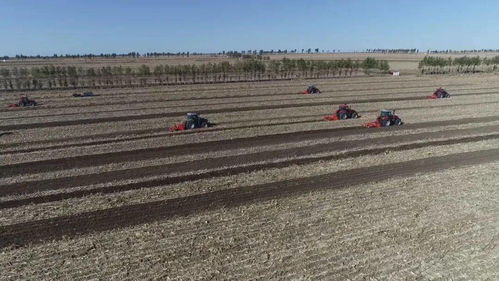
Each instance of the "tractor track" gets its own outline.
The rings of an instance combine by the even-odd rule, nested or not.
[[[389,164],[352,169],[317,176],[288,180],[253,186],[246,186],[177,198],[165,200],[118,207],[66,216],[9,225],[0,227],[0,248],[13,247],[22,247],[33,244],[65,238],[72,238],[82,235],[150,223],[161,220],[165,220],[180,216],[186,216],[198,213],[221,208],[232,208],[260,202],[304,194],[314,191],[339,189],[372,182],[415,175],[419,173],[432,172],[447,169],[493,162],[499,160],[499,148],[486,150],[475,151]]]
[[[180,85],[173,85],[177,89],[168,89],[168,86],[165,85],[157,87],[163,87],[166,89],[154,90],[150,90],[145,93],[143,91],[110,93],[101,94],[101,96],[126,96],[135,95],[139,96],[150,95],[149,93],[170,95],[173,94],[183,95],[191,93],[194,94],[198,92],[214,92],[235,90],[239,91],[242,90],[246,91],[251,90],[264,90],[280,88],[291,88],[290,84],[286,83],[260,86],[260,81],[254,81],[253,86],[244,88],[238,87],[232,87],[221,83],[212,85],[221,86],[223,87],[217,87],[189,89],[182,89],[177,87]],[[355,86],[361,84],[391,84],[413,82],[431,82],[431,80],[408,79],[402,80],[392,80],[388,79],[385,81],[364,81],[341,83],[329,83],[324,85],[333,86]],[[59,96],[61,99],[72,98],[72,93],[80,89],[63,89],[59,91],[67,91],[67,95]],[[455,86],[474,85],[471,83],[462,83],[460,84],[454,84]],[[47,92],[50,96],[50,90],[40,90],[39,93]],[[54,97],[48,100],[55,100]],[[262,81],[266,83],[270,81]],[[299,87],[299,85],[295,85],[295,87]],[[327,80],[328,78],[323,79]]]
[[[76,116],[86,114],[95,114],[112,113],[125,112],[149,110],[154,110],[175,108],[182,107],[188,107],[193,105],[180,105],[176,106],[167,106],[145,107],[126,109],[109,110],[89,111],[68,113],[35,115],[15,117],[10,117],[0,118],[0,120],[11,120],[28,119],[44,117]],[[296,94],[284,93],[286,94],[263,95],[261,96],[276,97],[282,97],[286,96],[286,98],[279,99],[265,100],[243,101],[212,103],[203,104],[204,106],[221,105],[242,104],[247,103],[268,102],[289,101],[304,100],[311,97],[304,95],[300,99],[296,98]],[[369,94],[369,96],[384,96],[395,95],[402,96],[407,95],[420,94],[419,90],[418,92],[390,93]],[[363,97],[367,95],[366,94],[353,95],[323,96],[313,97],[323,99],[336,98]],[[201,100],[205,98],[197,97],[190,99],[188,98],[180,100],[169,100],[153,101],[155,102],[186,101]],[[498,89],[496,88],[467,88],[463,89],[456,89],[454,90],[464,91]],[[238,98],[240,96],[227,96],[225,97],[217,97],[217,99]],[[495,91],[493,92],[486,92],[492,94],[499,93]],[[467,93],[469,95],[473,95],[476,93]],[[463,96],[467,94],[458,94]],[[256,98],[261,95],[255,95]],[[135,105],[138,101],[134,101]],[[214,98],[207,98],[208,99],[216,99]],[[288,98],[294,96],[295,98]],[[151,102],[146,100],[145,102]],[[355,101],[351,102],[355,104]]]
[[[439,126],[444,126],[495,121],[499,120],[499,116],[486,116],[488,117],[468,118],[452,120],[423,122],[396,127],[371,129],[360,127],[347,127],[287,133],[239,138],[224,140],[211,141],[199,143],[194,147],[192,143],[186,144],[133,150],[113,152],[98,154],[77,156],[55,159],[35,161],[1,166],[0,175],[2,177],[12,176],[24,173],[37,173],[55,170],[60,170],[102,165],[123,162],[129,162],[162,158],[181,155],[188,153],[192,155],[201,153],[235,149],[246,147],[266,146],[271,145],[304,141],[308,140],[340,136],[375,133],[381,132],[384,130],[409,130]]]
[[[174,102],[181,101],[204,100],[235,98],[267,97],[284,96],[295,96],[299,94],[298,92],[280,92],[282,93],[262,94],[236,95],[213,96],[207,97],[196,97],[176,99],[166,99],[140,100],[140,102],[154,103],[161,102]],[[14,110],[36,110],[51,109],[80,108],[93,107],[98,106],[102,106],[102,103],[93,103],[89,104],[79,104],[72,106],[65,105],[57,106],[38,107],[22,108],[17,108]],[[427,87],[437,87],[442,85],[436,85],[432,86],[413,86],[401,88],[399,87],[391,87],[372,89],[355,89],[351,91],[366,91],[389,90],[393,90],[400,89],[398,90],[411,89],[419,89],[423,90]],[[113,102],[113,105],[133,105],[137,104],[137,100],[131,100],[133,101]],[[447,85],[447,87],[471,86],[474,84],[465,83],[461,84],[457,84]],[[12,112],[12,109],[0,109],[0,112]],[[348,90],[340,90],[336,91],[325,91],[328,92],[343,92]],[[483,88],[474,88],[477,89],[493,89],[495,88],[485,87]],[[66,102],[68,97],[64,97],[60,100]],[[353,95],[356,96],[366,96],[364,95]],[[472,87],[468,90],[474,90]],[[349,97],[349,95],[345,95],[345,97]],[[428,95],[432,95],[429,92]]]
[[[213,96],[207,97],[197,97],[174,99],[159,99],[141,100],[141,102],[146,102],[150,103],[159,102],[175,102],[180,101],[203,100],[223,99],[232,98],[240,98],[263,97],[271,97],[285,95],[296,96],[299,92],[287,92],[265,94],[256,94],[234,95]],[[18,108],[15,110],[34,110],[53,109],[76,108],[84,108],[89,107],[102,106],[102,103],[91,103],[90,104],[60,105],[48,106],[42,107]],[[442,85],[426,86],[421,86],[411,86],[402,88],[398,87],[391,87],[372,89],[355,89],[352,91],[370,91],[383,90],[406,89],[423,89],[426,87],[437,87]],[[56,101],[67,102],[68,98],[75,99],[69,95],[67,96],[63,96],[59,98],[43,99],[45,101]],[[136,99],[131,101],[117,101],[113,102],[113,105],[132,105],[137,103]],[[467,83],[448,85],[446,86],[470,86],[473,84]],[[0,108],[0,112],[11,112],[13,109],[4,108]],[[348,90],[334,90],[326,92],[343,92]],[[261,90],[257,88],[246,88],[245,90]],[[194,94],[200,91],[198,90],[195,90],[187,92]],[[91,101],[99,101],[99,99],[92,98]],[[104,95],[96,96],[106,98],[107,94]],[[268,87],[267,89],[275,89],[275,87]],[[127,95],[128,94],[124,93],[118,96]],[[233,90],[242,90],[237,88],[236,88]],[[220,91],[220,89],[216,89],[215,91]],[[185,95],[185,93],[181,93],[180,95]],[[221,90],[225,91],[228,89],[223,89]],[[140,96],[144,98],[144,95]]]
[[[169,89],[155,90],[143,92],[118,92],[104,93],[100,94],[101,97],[118,96],[156,96],[159,94],[163,94],[167,96],[172,96],[176,95],[181,96],[188,94],[195,94],[199,92],[207,93],[216,92],[251,91],[257,92],[259,91],[272,90],[286,88],[292,88],[303,87],[303,85],[291,85],[288,83],[282,85],[264,86],[255,86],[242,88],[238,87],[203,88],[191,89]],[[358,85],[359,83],[346,83],[340,84],[336,83],[328,84],[321,83],[322,87],[326,88],[329,87],[345,86]],[[73,98],[72,92],[69,92],[65,95],[61,95],[53,97],[49,97],[47,100],[55,101],[68,98]],[[390,81],[384,84],[392,84],[410,82],[418,82],[419,85],[423,81],[417,80],[408,80],[406,81]],[[452,84],[455,85],[473,85],[470,83],[462,83],[460,84]],[[381,90],[388,89],[394,89],[392,88],[376,88]],[[365,82],[359,84],[371,84],[373,83]],[[439,84],[432,87],[439,87],[442,84]],[[178,99],[173,99],[169,101],[178,101]],[[217,98],[223,98],[223,96],[218,96]],[[209,98],[209,97],[203,97],[200,99]],[[384,83],[379,81],[378,81],[378,83]],[[433,86],[426,86],[431,87]]]
[[[340,146],[332,149],[317,146],[303,149],[285,149],[277,151],[264,152],[238,156],[231,156],[212,159],[206,159],[165,165],[115,171],[86,175],[61,178],[0,186],[0,196],[27,194],[50,190],[56,190],[80,186],[82,182],[88,185],[149,176],[167,174],[189,169],[191,172],[196,169],[218,169],[201,173],[167,177],[159,179],[145,180],[141,182],[80,190],[0,202],[0,209],[14,208],[30,204],[38,204],[88,196],[87,195],[116,193],[146,188],[151,188],[185,182],[246,173],[267,169],[283,168],[295,165],[303,165],[321,161],[327,161],[344,159],[369,155],[383,154],[392,151],[400,151],[435,146],[470,143],[471,142],[499,139],[499,134],[488,134],[490,135],[469,136],[460,138],[431,141],[348,151],[338,154],[322,156],[311,156],[309,154],[332,151],[341,151]],[[275,160],[279,157],[284,158],[291,155],[298,158],[260,164],[256,163],[265,160]],[[231,162],[240,166],[230,166]],[[359,142],[354,145],[359,146],[363,142]],[[345,145],[344,149],[351,148]]]
[[[130,131],[85,136],[55,139],[27,142],[23,142],[22,145],[33,145],[48,144],[75,141],[79,143],[61,144],[43,147],[39,147],[13,150],[8,150],[0,151],[1,155],[36,152],[50,150],[98,145],[150,139],[164,137],[171,137],[180,135],[222,131],[242,129],[256,128],[287,125],[313,123],[323,121],[322,117],[329,113],[320,114],[297,116],[300,118],[318,118],[311,120],[292,121],[266,124],[258,124],[233,127],[218,127],[200,130],[191,130],[181,131],[173,133],[169,132],[161,133],[162,128],[158,128]],[[443,105],[427,106],[423,108],[444,108],[463,106],[491,104],[490,102],[481,103],[474,103],[450,105]],[[260,119],[242,120],[243,121],[263,121],[289,119],[289,116],[284,117],[264,118]],[[22,143],[10,143],[1,145],[4,149],[18,146]],[[412,107],[400,107],[399,110],[409,110],[422,108],[421,106],[416,106]],[[378,112],[377,110],[369,110],[362,113],[373,113]],[[111,138],[113,139],[96,140],[96,138]],[[132,136],[122,137],[127,134]],[[91,141],[84,142],[86,139]],[[223,122],[217,125],[223,125]],[[115,138],[120,137],[120,139]]]
[[[9,125],[0,126],[0,130],[8,131],[15,130],[38,128],[45,128],[76,125],[92,124],[111,122],[153,119],[169,117],[177,117],[185,114],[186,110],[182,110],[184,111],[161,113],[145,114],[141,115],[108,117],[60,121],[56,121],[36,123]],[[298,103],[267,105],[261,105],[241,107],[227,108],[201,110],[203,114],[240,112],[260,110],[295,108],[317,106],[324,106],[326,101],[321,101],[320,102]],[[385,102],[408,101],[423,100],[427,100],[427,96],[418,96],[414,97],[389,98],[377,99],[363,99],[353,101],[356,104],[364,103]],[[352,103],[351,100],[333,100],[329,102],[336,104]],[[473,95],[473,96],[482,95],[489,95],[492,93],[478,93],[474,94],[454,94],[454,96]]]
[[[290,81],[302,86],[313,81],[322,80],[321,85],[325,83],[336,86],[341,85],[345,86],[363,84],[370,84],[420,82],[432,82],[432,79],[428,78],[422,79],[400,79],[386,76],[384,80],[378,78],[384,78],[380,76],[365,77],[367,76],[353,76],[349,77],[338,77],[316,78],[277,79],[272,80],[238,81],[230,81],[230,83],[219,83],[221,82],[212,83],[171,84],[145,86],[147,89],[153,89],[146,92],[157,93],[161,93],[165,92],[170,93],[197,91],[239,90],[241,90],[241,86],[232,86],[235,84],[249,84],[253,86],[244,89],[262,88],[263,89],[273,89],[277,87],[289,87]],[[53,89],[43,89],[38,92],[47,92],[56,91],[63,92],[65,91],[71,94],[75,91],[85,91],[93,88],[91,87],[73,89],[69,88]],[[96,87],[94,91],[101,90],[108,91],[122,88],[124,89],[128,88],[133,90],[138,89],[143,89],[144,87],[140,85],[132,85],[130,88],[129,86],[102,88]],[[136,94],[140,95],[142,90],[126,92],[121,92],[117,94]],[[178,89],[179,86],[193,86],[197,89],[193,90],[191,88],[185,89]],[[362,79],[363,77],[364,81],[356,81],[352,82],[347,80]],[[344,79],[344,82],[339,82],[338,79]],[[369,80],[365,78],[373,78],[373,80]],[[9,92],[14,94],[18,91]],[[408,75],[407,77],[412,76],[416,76],[414,75]],[[273,85],[264,85],[270,83]],[[205,87],[200,87],[201,85],[205,85]],[[166,88],[164,89],[157,89],[159,88]]]
[[[286,92],[281,92],[261,94],[227,95],[220,96],[198,97],[185,97],[169,99],[168,98],[158,99],[146,99],[140,101],[142,102],[152,103],[155,102],[172,102],[200,100],[212,100],[232,98],[241,98],[264,97],[287,96],[297,96],[298,92],[292,92],[284,91]],[[444,87],[448,87],[471,86],[471,84],[455,84],[443,85],[439,84],[437,85],[422,86],[420,85],[416,86],[398,87],[371,88],[351,89],[329,90],[323,90],[324,93],[340,93],[348,91],[355,92],[390,90],[418,89],[423,90],[427,88]],[[43,108],[50,109],[79,107],[102,106],[102,104],[82,104],[84,105],[64,106],[49,106]],[[113,102],[113,105],[121,105],[136,104],[137,100],[133,100],[129,101]],[[48,99],[44,99],[44,101],[56,101],[67,102],[67,98],[73,97],[71,95],[66,97]],[[454,89],[452,90],[469,90],[492,89],[497,89],[497,87],[486,87],[482,88],[476,88]],[[361,95],[350,95],[338,96],[338,97],[361,96],[365,96],[365,94]],[[96,96],[105,99],[106,95]],[[387,95],[387,93],[381,93],[375,95]],[[192,94],[196,94],[197,91],[193,91]],[[97,101],[99,99],[92,99],[93,101]],[[36,109],[42,109],[40,106]],[[248,90],[252,90],[255,88],[251,88]],[[272,90],[276,88],[268,88]],[[141,98],[145,97],[141,94]],[[431,93],[427,94],[431,96]]]
[[[161,106],[145,107],[108,110],[88,111],[67,113],[34,115],[17,117],[8,117],[0,118],[0,120],[9,120],[30,119],[43,117],[76,116],[87,114],[100,114],[126,112],[149,110],[163,110],[182,107],[192,107],[198,105],[193,105],[185,104],[187,105],[165,106]],[[328,99],[323,102],[330,102],[329,99],[363,97],[367,94],[355,95],[327,96],[317,96],[311,97],[302,95],[302,98],[291,98],[294,94],[278,94],[276,95],[267,95],[274,97],[280,96],[276,99],[268,100],[240,101],[226,102],[206,103],[202,105],[205,106],[234,105],[240,104],[255,103],[272,102],[295,101],[303,101],[309,99]],[[393,97],[393,95],[402,96],[395,99],[402,99],[406,95],[420,94],[422,92],[408,92],[406,93],[391,93],[369,94],[369,96],[389,96]],[[494,94],[498,94],[497,90],[492,92],[471,93],[459,94],[455,94],[452,96],[466,96]],[[175,113],[162,113],[157,115],[161,117],[172,117],[185,114],[185,112],[177,112],[176,116]],[[139,101],[148,103],[165,102],[164,100],[158,100],[156,101]],[[336,103],[355,103],[358,101],[352,100],[348,102],[344,101],[340,101]],[[463,91],[474,90],[478,89],[467,88],[465,89],[458,89]],[[142,115],[126,115],[132,119],[136,116],[144,116]],[[83,105],[76,107],[83,108],[88,106]],[[137,101],[134,101],[129,104],[137,104]],[[185,99],[191,101],[197,99]],[[365,103],[361,99],[359,103]],[[221,97],[221,99],[226,99],[226,97]],[[103,106],[101,104],[94,106]],[[60,108],[69,108],[64,106]],[[80,119],[84,121],[89,119]],[[279,97],[291,96],[284,98]],[[109,118],[117,118],[115,117],[106,117]],[[49,110],[53,108],[45,108]],[[210,113],[204,111],[202,113]],[[117,116],[121,118],[125,116]],[[35,123],[39,125],[43,123]],[[291,104],[284,104],[289,106]]]

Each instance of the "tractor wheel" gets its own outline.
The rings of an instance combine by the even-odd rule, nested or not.
[[[347,114],[344,112],[342,114],[341,112],[339,118],[342,120],[344,120],[348,118]]]
[[[394,121],[394,125],[399,126],[403,123],[402,122],[401,119],[397,119]]]
[[[191,129],[195,129],[196,127],[194,122],[190,124],[188,128]]]
[[[384,127],[387,127],[391,125],[391,121],[389,120],[382,120],[381,124],[383,128]]]
[[[358,114],[355,112],[354,111],[351,115],[351,118],[354,119],[358,118]]]
[[[201,125],[202,128],[208,128],[209,126],[208,122],[203,122]]]

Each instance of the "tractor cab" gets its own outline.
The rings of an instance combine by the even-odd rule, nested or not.
[[[339,110],[349,110],[350,108],[347,104],[343,104],[339,106]]]
[[[195,120],[199,119],[199,117],[198,113],[187,113],[186,116],[187,116],[187,120]]]
[[[24,106],[28,106],[30,103],[31,102],[27,96],[21,96],[19,102],[20,105]]]
[[[394,114],[394,110],[381,110],[380,113],[380,117],[392,117]]]
[[[190,129],[202,127],[200,125],[200,118],[198,114],[199,113],[187,113],[186,116],[186,122],[185,120],[186,128]]]
[[[192,113],[187,113],[186,117],[187,119],[185,122],[185,127],[188,129],[202,128],[206,128],[210,126],[210,125],[207,119],[200,117],[198,113],[190,112]]]

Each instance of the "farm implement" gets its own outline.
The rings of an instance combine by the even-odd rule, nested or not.
[[[304,91],[300,93],[303,94],[320,94],[321,92],[316,86],[312,85],[311,85]]]
[[[402,120],[396,115],[395,114],[395,110],[381,110],[379,115],[376,120],[368,123],[364,124],[364,127],[371,128],[376,128],[392,126],[399,126],[403,124]]]
[[[443,88],[439,88],[430,96],[427,97],[430,99],[435,99],[446,98],[450,98],[450,94],[445,90]]]
[[[356,111],[350,108],[347,104],[344,104],[339,106],[339,107],[334,114],[326,116],[322,119],[330,121],[342,120],[351,119],[355,119],[360,117]]]
[[[169,128],[170,132],[187,130],[191,129],[206,128],[213,126],[214,124],[209,122],[206,118],[204,118],[200,117],[197,113],[187,113],[187,116],[186,121],[174,125]]]
[[[93,93],[94,92],[89,91],[91,92],[77,93],[73,94],[73,97],[91,97],[98,96]]]
[[[37,106],[38,104],[35,100],[29,99],[28,96],[21,96],[18,102],[18,103],[13,104],[9,104],[8,107],[28,107]]]

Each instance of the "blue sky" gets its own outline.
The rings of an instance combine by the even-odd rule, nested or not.
[[[468,49],[489,48],[499,49],[499,1],[484,0],[480,1],[374,0],[304,0],[300,1],[290,0],[163,0],[84,0],[0,0],[0,55],[29,54],[103,53],[137,51],[141,52],[166,51],[216,52],[223,50],[318,48],[328,50],[362,50],[370,48]]]

